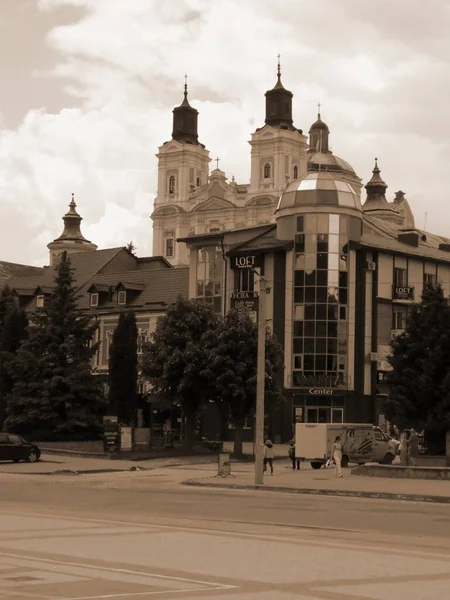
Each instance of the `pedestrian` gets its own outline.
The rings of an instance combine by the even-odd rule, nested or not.
[[[335,477],[340,477],[338,478],[344,477],[341,470],[342,452],[342,447],[341,440],[340,436],[337,436],[333,445],[332,452],[332,457],[334,461],[335,465]]]
[[[291,459],[292,463],[293,470],[295,470],[297,466],[297,471],[298,470],[300,470],[300,460],[297,456],[296,458],[295,447],[295,441],[291,439],[289,446],[289,458]]]
[[[410,435],[408,441],[408,465],[413,466],[418,466],[417,459],[419,454],[418,447],[418,436],[415,430],[411,428]]]
[[[267,439],[264,445],[264,473],[267,469],[267,464],[269,464],[271,471],[271,475],[273,475],[273,460],[274,454],[273,445],[270,439]]]

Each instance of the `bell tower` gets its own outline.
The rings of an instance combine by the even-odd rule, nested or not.
[[[291,181],[300,177],[306,173],[307,167],[306,151],[307,147],[306,138],[301,130],[294,127],[292,107],[293,93],[284,87],[281,80],[281,71],[280,56],[278,56],[277,75],[277,81],[274,87],[265,93],[266,105],[265,125],[254,132],[250,141],[251,149],[251,177],[249,195],[253,196],[265,194],[273,195],[277,199]]]
[[[198,111],[190,105],[188,98],[187,76],[185,76],[184,93],[183,101],[179,106],[173,109],[173,123],[171,140],[161,146],[157,155],[158,161],[158,186],[152,215],[153,223],[153,255],[162,255],[175,266],[188,263],[187,248],[185,244],[177,245],[176,238],[189,235],[189,224],[186,215],[192,208],[192,198],[200,187],[208,183],[209,169],[209,151],[198,141]]]

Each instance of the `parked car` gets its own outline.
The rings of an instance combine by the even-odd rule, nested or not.
[[[41,453],[39,447],[36,445],[28,442],[20,436],[15,434],[0,433],[0,461],[9,461],[18,462],[22,460],[33,463],[39,460]]]

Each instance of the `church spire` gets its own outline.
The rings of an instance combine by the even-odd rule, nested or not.
[[[180,106],[173,109],[173,124],[172,139],[182,142],[198,145],[198,111],[189,104],[188,97],[187,75],[185,75],[184,94],[184,98]]]
[[[380,174],[380,170],[378,166],[378,158],[375,158],[375,163],[372,177],[365,186],[367,193],[367,198],[364,207],[366,209],[379,208],[388,206],[386,195],[387,184],[383,180]]]
[[[292,101],[293,95],[290,91],[285,89],[281,80],[281,68],[280,55],[278,55],[277,72],[277,81],[273,89],[265,92],[266,102],[266,110],[265,123],[276,128],[294,130],[292,114]]]
[[[326,153],[330,152],[329,147],[329,135],[330,131],[326,123],[322,121],[321,116],[321,105],[319,101],[318,106],[318,113],[316,122],[312,124],[309,133],[309,148],[308,152],[313,153]]]
[[[71,201],[69,205],[69,211],[63,216],[64,228],[62,234],[47,246],[50,251],[50,264],[53,265],[57,257],[64,251],[69,254],[71,253],[96,250],[97,246],[85,238],[81,232],[81,225],[82,217],[77,213],[74,194],[72,193]]]

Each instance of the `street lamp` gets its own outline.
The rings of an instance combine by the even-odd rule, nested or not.
[[[255,485],[263,484],[263,457],[264,435],[264,420],[265,368],[265,354],[266,322],[265,305],[266,295],[270,293],[271,289],[267,281],[259,274],[254,270],[259,277],[259,295],[258,318],[258,334],[257,357],[257,378],[256,401],[255,436],[255,442],[256,446],[255,453]]]

